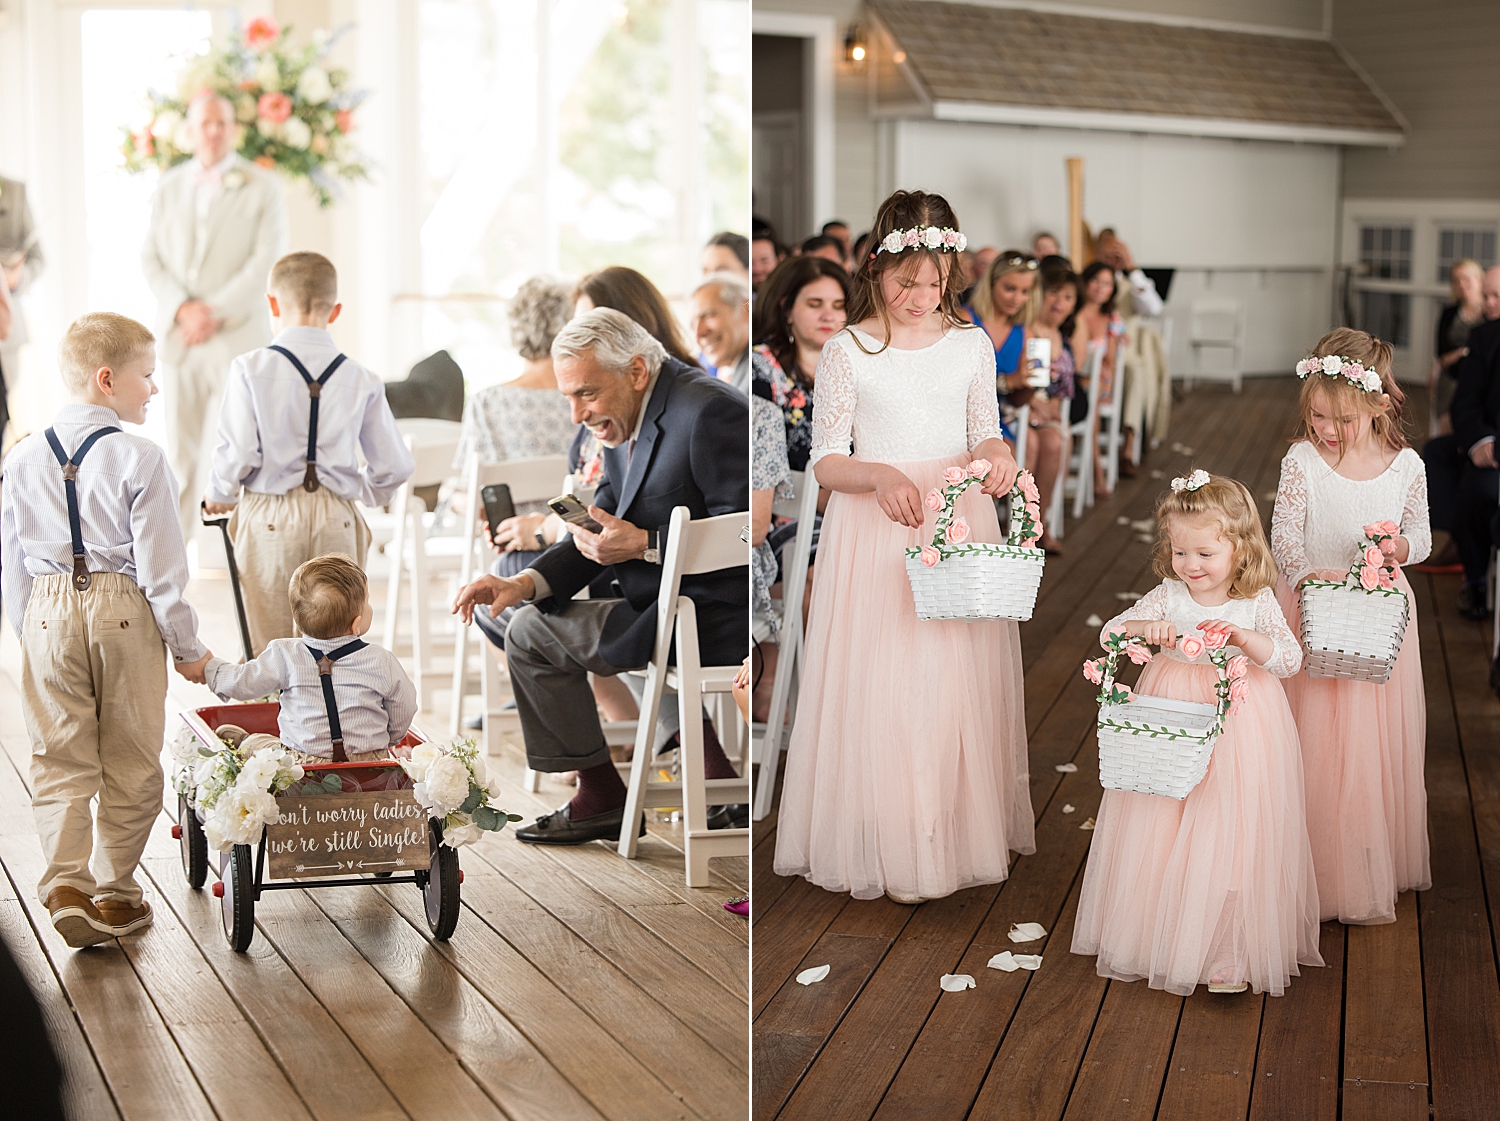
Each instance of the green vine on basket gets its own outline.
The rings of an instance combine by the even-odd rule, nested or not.
[[[1031,473],[1020,470],[1010,493],[1011,512],[1010,527],[1005,546],[969,542],[971,531],[966,519],[955,516],[957,499],[971,486],[982,482],[994,467],[988,460],[976,459],[964,467],[952,466],[944,471],[945,487],[931,489],[924,500],[928,508],[939,513],[931,545],[908,547],[906,557],[920,559],[925,566],[932,567],[950,556],[975,553],[1006,554],[1030,557],[1041,552],[1036,546],[1040,533],[1039,493]]]
[[[1217,672],[1215,721],[1205,734],[1213,738],[1222,731],[1226,717],[1239,711],[1248,692],[1247,675],[1250,662],[1245,654],[1231,655],[1227,647],[1228,631],[1213,630],[1205,632],[1189,632],[1178,637],[1176,644],[1178,650],[1189,662],[1206,653]],[[1095,701],[1102,707],[1125,705],[1136,699],[1136,695],[1128,686],[1115,682],[1116,665],[1122,654],[1138,665],[1148,664],[1154,658],[1145,641],[1117,627],[1105,636],[1101,644],[1107,652],[1101,657],[1083,663],[1083,674],[1091,683],[1101,686]],[[1166,730],[1151,730],[1150,726],[1112,718],[1104,721],[1111,726],[1150,732],[1153,738],[1163,735],[1179,738]]]

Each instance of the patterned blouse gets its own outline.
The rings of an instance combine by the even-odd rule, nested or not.
[[[512,460],[569,454],[577,426],[573,423],[568,400],[558,390],[521,387],[501,383],[471,394],[466,401],[459,444],[452,467],[460,473],[466,470],[470,454],[478,453],[482,463],[502,463]],[[520,514],[546,513],[544,503],[522,503],[516,508]]]
[[[768,347],[760,345],[752,351],[752,394],[776,405],[783,413],[786,431],[786,453],[791,469],[797,471],[805,470],[812,443],[811,421],[814,395],[812,389],[805,389],[782,368]]]
[[[753,433],[751,473],[752,490],[775,490],[775,497],[788,498],[793,497],[785,438],[786,430],[780,413],[772,403],[755,395],[751,398]],[[777,579],[778,563],[769,541],[764,541],[752,551],[753,594],[752,605],[755,619],[766,623],[772,632],[776,634],[778,620],[773,612],[769,589]]]

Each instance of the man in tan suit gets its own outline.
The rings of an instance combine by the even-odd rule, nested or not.
[[[230,362],[241,353],[268,344],[272,336],[264,295],[270,265],[286,250],[287,220],[282,187],[274,171],[258,167],[234,153],[234,108],[224,97],[204,92],[189,105],[188,122],[196,157],[163,174],[154,198],[151,223],[142,255],[143,271],[159,301],[157,321],[158,355],[164,383],[169,460],[179,487],[179,511],[184,534],[190,540],[199,522],[197,501],[207,488],[212,436]]]
[[[25,183],[0,176],[0,441],[3,441],[8,419],[7,392],[19,382],[19,349],[28,339],[26,323],[16,299],[41,272],[44,262],[26,195]]]

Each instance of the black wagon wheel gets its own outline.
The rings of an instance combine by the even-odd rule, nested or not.
[[[235,845],[230,853],[225,856],[221,870],[221,881],[214,894],[221,894],[221,919],[227,942],[235,952],[242,953],[248,949],[254,937],[254,915],[255,893],[252,852],[249,845]]]
[[[179,841],[180,855],[184,875],[190,887],[195,890],[201,889],[205,883],[208,870],[208,862],[206,836],[193,808],[184,796],[179,795],[177,824],[172,833]]]
[[[460,873],[457,849],[442,845],[442,821],[433,817],[429,822],[430,867],[422,887],[427,922],[435,940],[448,941],[456,927],[459,915],[460,893]]]

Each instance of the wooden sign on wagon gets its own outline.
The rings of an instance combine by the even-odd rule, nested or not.
[[[266,827],[270,879],[299,879],[428,869],[430,860],[427,814],[408,788],[368,792],[281,796],[277,800],[281,810],[280,822]]]

